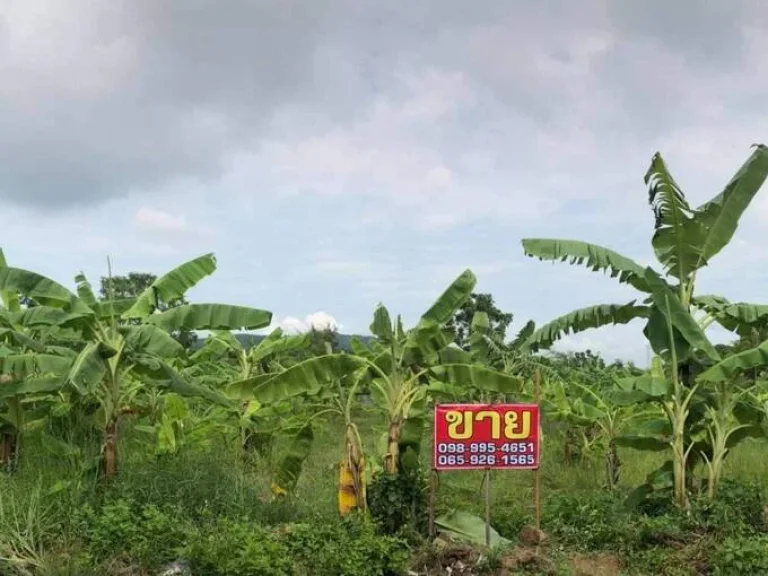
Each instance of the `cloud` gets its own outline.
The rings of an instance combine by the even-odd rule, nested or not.
[[[166,212],[142,205],[137,212],[134,219],[135,225],[140,229],[156,231],[179,232],[188,231],[188,225],[185,216],[181,214],[173,215]]]
[[[285,332],[289,334],[299,334],[307,332],[309,330],[305,322],[297,318],[291,316],[287,316],[277,323],[275,326],[281,328]]]
[[[326,194],[347,190],[392,196],[401,210],[433,207],[419,221],[426,228],[440,228],[489,214],[468,199],[480,194],[505,214],[525,218],[544,214],[560,204],[555,198],[532,194],[534,179],[513,169],[504,175],[518,193],[481,180],[488,165],[498,170],[513,156],[522,164],[532,151],[583,157],[597,148],[598,131],[645,127],[657,113],[633,120],[626,112],[626,104],[663,111],[671,121],[687,108],[689,98],[671,100],[669,92],[689,84],[690,101],[708,94],[688,82],[710,83],[712,66],[732,66],[752,46],[744,42],[743,22],[761,25],[754,3],[694,9],[684,1],[673,10],[654,4],[641,8],[590,1],[578,5],[552,1],[511,14],[488,0],[477,3],[469,14],[460,0],[429,2],[420,8],[392,9],[372,0],[326,4],[271,0],[258,3],[234,0],[226,8],[180,2],[120,1],[103,6],[80,0],[42,9],[42,0],[11,0],[5,8],[0,38],[7,49],[0,63],[6,89],[0,97],[0,154],[7,160],[0,169],[0,198],[46,210],[89,205],[133,193],[144,193],[182,179],[214,184],[227,174],[233,157],[259,150],[305,184],[314,175],[323,174],[314,187]],[[714,29],[727,59],[701,58],[702,73],[684,65],[685,59],[709,49]],[[649,70],[665,75],[663,91],[649,92]],[[286,118],[307,128],[299,135]],[[535,125],[540,134],[522,139]],[[440,197],[445,206],[438,210],[433,199]],[[563,171],[555,158],[551,171]]]
[[[305,320],[305,324],[312,329],[319,330],[338,330],[341,326],[332,316],[324,312],[320,311],[307,316]]]
[[[190,222],[186,214],[180,212],[177,206],[168,211],[145,205],[141,205],[137,210],[132,221],[132,228],[133,236],[138,244],[148,243],[157,249],[162,250],[169,254],[175,254],[182,255],[190,249],[200,246],[199,251],[209,251],[204,247],[216,238],[216,232],[209,226]]]
[[[497,168],[496,159],[477,150],[460,151],[445,147],[443,143],[455,137],[456,123],[473,113],[478,103],[472,88],[463,74],[452,70],[430,69],[397,73],[393,94],[377,97],[358,120],[344,127],[319,127],[308,133],[302,116],[293,114],[278,117],[273,128],[274,138],[263,142],[263,152],[271,169],[298,195],[316,194],[364,197],[370,199],[371,208],[362,218],[367,225],[402,219],[422,230],[444,229],[482,218],[531,218],[545,216],[561,204],[555,198],[530,195],[526,186],[513,190],[482,182],[488,167]]]
[[[300,334],[308,332],[313,329],[319,331],[328,330],[339,331],[342,327],[334,317],[322,311],[320,311],[307,315],[303,320],[293,316],[287,316],[280,318],[274,317],[270,327],[260,332],[269,332],[277,328],[281,328],[286,334]]]
[[[92,204],[164,184],[176,178],[217,179],[228,154],[246,145],[277,105],[312,86],[312,50],[323,27],[324,9],[317,4],[301,5],[296,1],[270,0],[256,4],[242,0],[229,1],[226,11],[212,4],[191,5],[185,2],[121,1],[103,5],[84,0],[72,0],[52,6],[40,0],[12,0],[2,8],[0,73],[5,87],[0,96],[0,154],[5,160],[0,167],[0,198],[49,210]]]

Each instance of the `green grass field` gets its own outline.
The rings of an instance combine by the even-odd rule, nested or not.
[[[136,434],[128,432],[119,446],[122,458],[119,478],[105,490],[96,485],[94,472],[83,469],[81,462],[47,452],[33,433],[26,439],[23,466],[14,474],[0,476],[0,552],[4,574],[157,574],[162,564],[184,554],[190,533],[204,533],[213,521],[247,519],[252,525],[275,526],[301,521],[315,527],[338,523],[337,500],[338,463],[343,450],[343,428],[329,421],[317,429],[315,443],[294,496],[276,500],[271,497],[269,465],[257,459],[244,463],[236,446],[213,437],[209,445],[184,448],[176,455],[151,457]],[[667,545],[635,550],[629,555],[621,541],[636,529],[629,516],[610,517],[621,498],[609,496],[603,488],[602,458],[573,465],[563,464],[562,439],[554,432],[545,435],[542,445],[541,486],[543,529],[549,536],[538,553],[546,559],[515,571],[503,568],[503,554],[485,559],[474,573],[503,574],[525,573],[578,574],[597,566],[607,574],[697,574],[688,557],[680,552],[702,542]],[[529,471],[492,473],[492,525],[515,545],[521,529],[533,523],[533,474]],[[482,472],[453,472],[440,474],[437,513],[457,509],[483,515]],[[750,442],[741,445],[730,455],[727,478],[744,483],[763,482],[768,476],[763,443]],[[622,465],[619,493],[638,484],[662,461],[664,455],[628,450],[620,450]],[[362,413],[357,417],[370,454],[374,453],[373,441],[382,432],[369,415]],[[136,517],[113,505],[118,501],[162,511],[157,519],[145,511]],[[412,561],[427,553],[429,543],[409,543]],[[426,471],[430,463],[430,441],[425,440],[423,462]],[[166,538],[163,531],[183,528],[187,535]],[[614,568],[609,558],[621,563],[620,571]],[[676,525],[671,516],[667,524]]]

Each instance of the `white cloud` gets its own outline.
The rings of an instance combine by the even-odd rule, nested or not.
[[[263,162],[296,194],[308,193],[330,196],[370,197],[376,207],[362,215],[366,224],[402,219],[422,230],[440,230],[485,217],[522,219],[541,216],[560,205],[553,197],[529,194],[526,185],[510,185],[488,181],[489,171],[498,170],[498,158],[472,146],[447,145],[456,136],[455,129],[465,116],[478,113],[480,105],[473,84],[460,72],[448,69],[429,68],[396,75],[400,82],[390,93],[377,97],[359,120],[345,125],[315,124],[307,131],[304,117],[289,108],[274,119],[274,138],[265,140],[262,145]]]
[[[297,318],[291,316],[287,316],[276,323],[276,327],[281,328],[286,334],[299,334],[307,332],[309,329],[305,322]]]
[[[303,320],[293,316],[286,316],[281,318],[273,316],[272,324],[267,328],[259,331],[265,333],[270,332],[276,328],[280,328],[287,334],[300,334],[308,332],[313,329],[320,331],[328,329],[339,331],[342,327],[334,317],[322,311],[319,311],[308,315]]]
[[[319,311],[309,315],[305,319],[305,324],[309,327],[316,330],[337,330],[341,327],[334,317],[322,311]]]
[[[214,230],[210,226],[193,223],[188,219],[187,214],[174,209],[166,210],[142,204],[137,210],[132,221],[133,235],[137,244],[145,244],[156,250],[161,251],[169,255],[177,255],[181,257],[192,250],[197,252],[210,250],[212,244],[216,237]],[[184,204],[181,199],[175,205],[183,206],[187,209],[193,208],[192,197],[188,197],[189,203]],[[207,206],[195,206],[200,212],[205,213]],[[168,204],[174,206],[173,202]]]
[[[183,214],[172,214],[146,206],[142,206],[137,212],[134,219],[134,223],[138,228],[147,230],[176,232],[189,230],[186,218]]]

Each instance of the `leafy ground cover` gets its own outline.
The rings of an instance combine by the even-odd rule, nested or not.
[[[626,510],[623,496],[659,463],[652,453],[624,450],[623,480],[614,492],[599,488],[605,474],[599,461],[565,464],[556,433],[545,439],[542,473],[543,529],[548,538],[538,547],[525,541],[525,528],[533,523],[531,472],[496,472],[492,478],[492,525],[507,542],[488,552],[482,545],[429,540],[424,536],[408,530],[392,535],[354,514],[344,520],[338,517],[336,474],[338,469],[339,431],[330,424],[319,429],[316,448],[308,458],[294,494],[280,499],[270,496],[271,475],[261,462],[244,462],[235,446],[220,444],[160,457],[148,456],[126,436],[120,449],[130,456],[117,482],[103,488],[94,483],[91,474],[32,444],[32,454],[16,474],[0,479],[0,547],[4,574],[159,574],[166,565],[184,558],[191,573],[216,575],[285,574],[447,574],[446,567],[463,574],[737,574],[768,565],[768,528],[765,524],[767,466],[759,444],[744,444],[737,449],[720,498],[712,504],[704,497],[694,499],[688,512],[665,504],[643,510]],[[443,473],[438,493],[437,513],[458,509],[482,515],[482,472]]]

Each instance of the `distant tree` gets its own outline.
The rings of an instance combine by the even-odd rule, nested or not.
[[[447,325],[455,330],[455,343],[467,351],[469,347],[469,337],[472,320],[476,312],[484,312],[488,314],[490,325],[491,333],[495,340],[500,343],[505,342],[507,330],[513,319],[513,314],[504,312],[496,306],[492,295],[488,293],[472,293],[468,299],[455,314]]]
[[[100,294],[101,300],[107,300],[111,297],[117,300],[127,299],[136,297],[150,286],[157,279],[156,275],[150,273],[136,272],[131,272],[125,276],[112,276],[110,285],[110,277],[101,277]],[[166,303],[165,310],[169,307]],[[110,290],[114,292],[110,295]]]
[[[338,333],[335,329],[327,328],[319,330],[315,328],[311,328],[310,345],[310,350],[316,355],[323,355],[328,353],[330,345],[330,351],[334,352],[338,351]]]
[[[156,280],[156,275],[143,272],[132,272],[124,276],[101,277],[99,296],[102,301],[113,299],[120,300],[136,298]],[[180,331],[171,335],[183,346],[188,349],[198,340],[196,332]],[[159,302],[158,310],[162,311],[188,303],[187,299],[183,297],[170,302]]]

